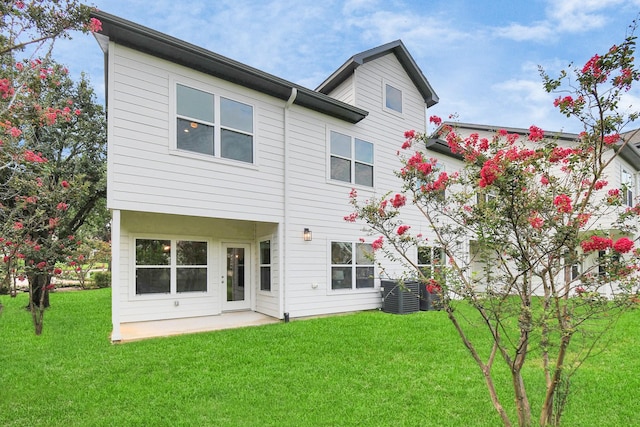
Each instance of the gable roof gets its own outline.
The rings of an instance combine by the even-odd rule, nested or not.
[[[348,60],[337,70],[322,83],[316,90],[322,93],[328,94],[350,76],[351,76],[356,68],[365,63],[376,59],[390,53],[394,54],[414,84],[418,88],[428,108],[434,105],[440,100],[435,92],[401,40],[396,40],[375,48],[367,50],[353,56]]]
[[[286,101],[290,99],[293,92],[297,92],[294,104],[356,124],[367,116],[367,111],[337,100],[326,95],[301,86],[184,41],[105,12],[93,10],[90,15],[102,21],[102,30],[95,35],[103,51],[107,54],[109,41],[170,61]]]

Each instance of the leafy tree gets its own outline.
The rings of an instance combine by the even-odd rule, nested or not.
[[[84,78],[76,87],[69,79],[65,68],[55,63],[51,57],[54,40],[68,36],[71,29],[86,32],[100,30],[100,22],[90,17],[90,8],[74,0],[5,1],[0,4],[3,16],[0,26],[0,155],[0,238],[3,245],[7,270],[5,277],[29,275],[30,305],[36,333],[40,335],[47,293],[43,291],[50,285],[51,275],[58,273],[55,264],[77,241],[68,234],[77,230],[103,190],[101,167],[95,168],[103,152],[102,112],[92,101],[93,93]]]
[[[623,127],[638,118],[638,113],[619,108],[620,99],[640,77],[633,61],[635,38],[633,34],[601,56],[596,55],[581,68],[562,73],[557,80],[542,73],[546,91],[565,91],[554,103],[564,115],[580,120],[585,129],[575,141],[567,142],[532,126],[525,141],[521,135],[500,130],[488,138],[478,134],[462,135],[454,124],[442,124],[437,116],[430,119],[439,126],[438,137],[461,162],[460,171],[451,174],[440,170],[438,159],[430,157],[428,149],[436,140],[409,130],[400,153],[402,191],[363,201],[352,191],[350,199],[355,211],[344,219],[364,222],[377,238],[371,247],[405,266],[404,279],[416,278],[440,296],[442,306],[482,373],[493,404],[505,425],[512,425],[512,417],[502,403],[495,377],[508,372],[519,426],[533,425],[529,390],[545,390],[533,401],[540,402],[539,425],[558,425],[570,390],[571,378],[588,357],[602,345],[602,339],[620,315],[637,301],[639,252],[633,247],[640,205],[626,206],[627,184],[617,187],[615,162],[631,137],[622,133]],[[416,259],[417,247],[437,247],[446,254],[446,263],[427,275]],[[545,382],[528,388],[523,375],[525,366],[530,370],[540,369]],[[411,226],[426,222],[431,232],[413,234]],[[467,317],[468,310],[458,310],[462,304],[473,306],[475,315]],[[485,336],[478,339],[477,324],[482,326]],[[506,370],[495,367],[501,362]]]

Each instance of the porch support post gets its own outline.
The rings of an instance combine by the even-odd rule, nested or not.
[[[112,210],[111,235],[111,281],[112,303],[112,327],[111,342],[118,342],[122,340],[120,325],[120,284],[121,264],[120,260],[121,244],[121,210]]]

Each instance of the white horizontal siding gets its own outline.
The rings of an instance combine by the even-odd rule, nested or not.
[[[120,46],[110,48],[110,93],[109,118],[110,122],[108,207],[116,209],[280,222],[283,216],[283,102],[226,82]],[[187,153],[183,155],[170,149],[172,116],[170,107],[173,79],[181,81],[185,79],[197,80],[214,93],[251,104],[254,109],[255,164],[251,165]]]

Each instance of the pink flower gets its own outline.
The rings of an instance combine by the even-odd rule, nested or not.
[[[64,179],[61,183],[61,186],[64,188],[69,188],[70,184],[65,180]]]
[[[544,220],[535,213],[528,218],[528,220],[530,224],[534,229],[538,230],[542,228],[544,224]]]
[[[605,250],[612,247],[613,244],[612,239],[598,236],[594,235],[588,240],[582,241],[580,244],[584,252],[599,251]]]
[[[374,251],[382,248],[384,239],[382,238],[384,237],[380,237],[372,242],[372,248]]]
[[[23,132],[19,129],[15,127],[11,127],[8,131],[8,132],[11,136],[15,138],[19,137],[22,133]]]
[[[392,206],[397,209],[405,205],[406,201],[406,197],[404,195],[400,194],[396,194],[393,199],[391,199]]]
[[[603,141],[605,145],[610,145],[614,144],[620,140],[620,135],[616,133],[616,134],[609,135],[605,135],[603,138]]]
[[[405,131],[404,136],[406,139],[410,139],[415,138],[416,132],[415,134],[415,130],[407,130],[409,131]]]
[[[63,271],[59,268],[55,268],[53,272],[56,275],[60,275],[62,272]]]
[[[595,183],[594,188],[595,190],[599,190],[605,187],[608,183],[608,182],[604,180],[600,180]]]
[[[553,199],[554,206],[556,206],[559,213],[571,213],[573,209],[572,208],[571,201],[570,197],[564,194],[560,194]]]
[[[59,202],[61,203],[58,203],[57,208],[59,210],[66,211],[68,209],[69,205],[63,202]]]
[[[39,269],[44,269],[46,266],[46,262],[42,261],[35,265]]]
[[[402,235],[411,228],[410,226],[406,225],[402,225],[398,227],[397,232],[398,235]]]
[[[546,186],[547,185],[549,184],[549,180],[548,177],[544,176],[543,175],[540,179],[541,184]]]
[[[24,157],[25,161],[33,163],[46,163],[47,159],[43,157],[41,153],[37,153],[37,154],[30,150],[25,150],[24,155]]]
[[[614,243],[613,244],[613,249],[620,253],[626,253],[632,250],[634,245],[633,241],[626,237],[623,237],[619,239]]]
[[[536,142],[541,140],[544,138],[544,134],[543,130],[537,127],[532,125],[529,129],[530,134],[529,135],[528,139],[533,142]]]
[[[430,116],[429,121],[437,126],[440,126],[441,122],[442,124],[442,119],[439,117],[435,115],[431,115],[433,116]]]
[[[15,222],[13,227],[15,230],[19,230],[24,228],[24,225],[20,222]]]
[[[101,21],[95,18],[91,18],[89,22],[86,27],[89,31],[94,32],[98,32],[102,30],[102,25]]]
[[[346,222],[355,222],[358,218],[358,213],[355,212],[348,215],[343,218]]]

